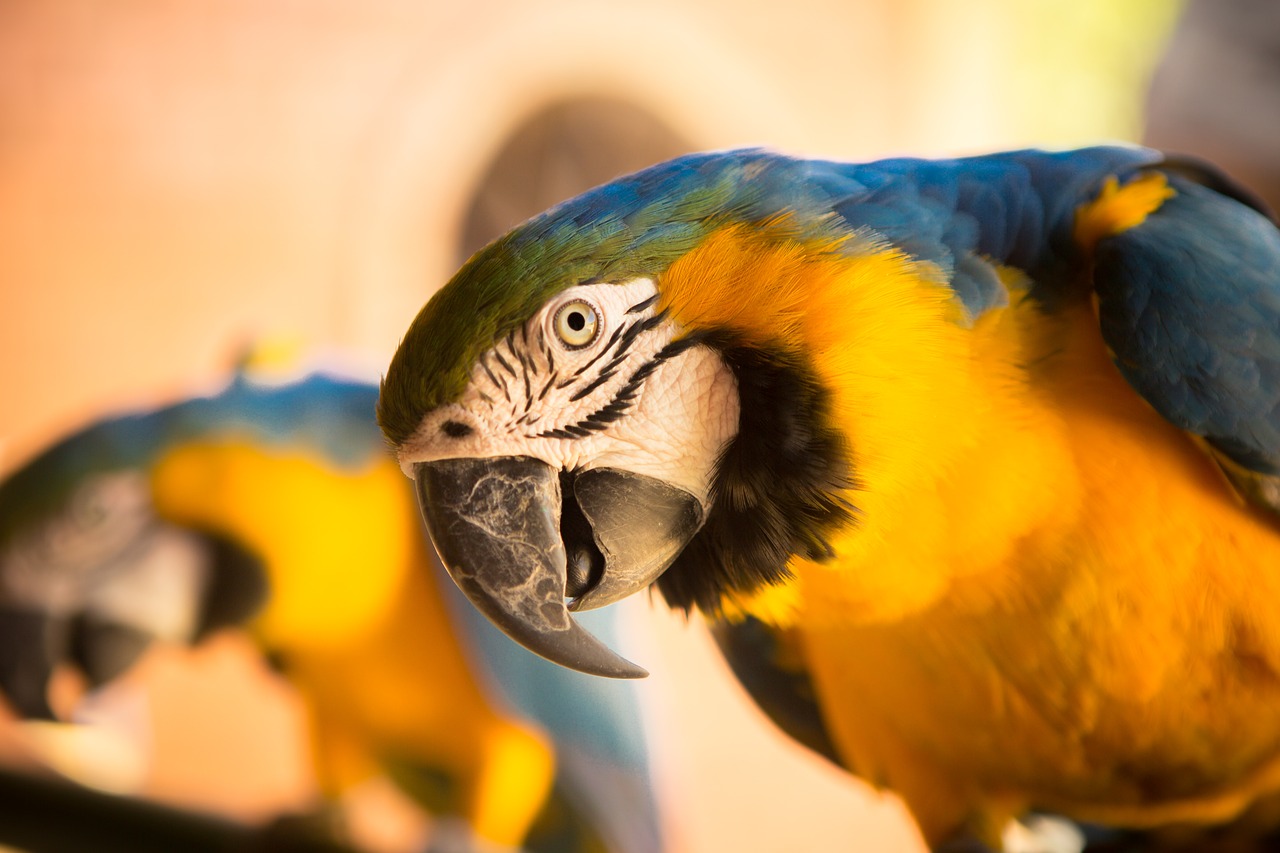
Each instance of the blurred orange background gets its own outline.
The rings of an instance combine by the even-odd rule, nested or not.
[[[756,8],[737,0],[639,3],[367,0],[172,2],[161,0],[10,0],[0,10],[0,471],[9,470],[56,436],[107,410],[189,394],[223,377],[238,352],[251,342],[289,338],[309,357],[335,350],[376,378],[416,310],[468,252],[536,210],[590,185],[685,150],[760,144],[794,153],[857,159],[908,153],[926,155],[1140,137],[1142,96],[1179,8],[1175,2],[1094,0],[802,0]],[[671,851],[915,850],[919,842],[896,802],[839,773],[778,735],[733,682],[700,626],[640,601],[635,613],[653,632],[651,695]],[[246,639],[230,633],[198,649],[155,651],[127,680],[148,699],[135,714],[147,755],[127,787],[163,800],[254,820],[313,802],[301,711],[289,689],[259,662]],[[415,836],[416,821],[377,786],[364,793],[377,815],[364,840],[393,850]],[[10,721],[0,725],[0,755],[30,760],[30,739]]]

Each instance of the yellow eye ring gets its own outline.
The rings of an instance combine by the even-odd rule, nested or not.
[[[571,349],[578,349],[588,346],[597,338],[601,327],[598,310],[590,303],[581,299],[574,299],[566,303],[556,310],[553,325],[555,334],[563,344]]]

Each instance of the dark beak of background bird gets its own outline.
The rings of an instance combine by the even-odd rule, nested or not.
[[[87,614],[71,617],[18,607],[0,607],[0,692],[22,719],[51,720],[57,719],[47,700],[47,691],[56,667],[64,661],[76,667],[85,678],[88,690],[98,688],[117,678],[138,661],[155,639],[153,635],[133,627],[99,619]]]
[[[511,638],[549,660],[586,673],[621,678],[644,677],[647,672],[616,654],[575,622],[570,611],[590,609],[614,602],[649,585],[666,569],[701,526],[703,513],[699,501],[691,494],[650,477],[608,467],[563,473],[539,460],[519,456],[484,459],[449,459],[415,465],[416,490],[428,531],[450,575],[470,601]]]
[[[29,719],[56,720],[55,715],[46,698],[46,691],[59,657],[56,639],[65,631],[64,621],[39,611],[19,608],[0,607],[0,692],[19,716]]]

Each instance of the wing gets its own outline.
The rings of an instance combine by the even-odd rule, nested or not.
[[[1171,162],[1159,168],[1173,193],[1139,223],[1099,239],[1093,254],[1094,284],[1103,336],[1124,378],[1168,421],[1202,439],[1235,487],[1247,498],[1280,515],[1280,229],[1247,193],[1205,167]]]
[[[1249,500],[1280,514],[1280,231],[1260,201],[1209,165],[1137,148],[1096,148],[1067,152],[1024,151],[949,161],[894,160],[848,168],[819,163],[809,168],[833,174],[843,183],[827,182],[833,196],[844,193],[832,206],[850,228],[869,233],[939,267],[973,319],[1008,299],[996,265],[1018,267],[1034,282],[1033,296],[1048,309],[1074,292],[1083,270],[1091,269],[1103,337],[1124,377],[1165,419],[1202,440],[1236,488]]]
[[[810,678],[800,658],[795,644],[784,629],[774,628],[755,618],[748,617],[741,621],[723,620],[712,625],[713,634],[723,654],[738,680],[761,709],[786,734],[843,769],[847,769],[840,759],[826,729]]]

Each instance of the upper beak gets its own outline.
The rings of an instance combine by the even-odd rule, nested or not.
[[[596,607],[616,601],[648,585],[666,569],[701,526],[704,510],[692,494],[650,477],[616,469],[589,469],[576,474],[561,473],[542,461],[522,456],[484,459],[450,459],[414,465],[418,497],[427,528],[447,570],[470,601],[509,636],[536,653],[565,666],[591,674],[626,678],[643,677],[648,673],[613,652],[575,622],[569,611]]]

